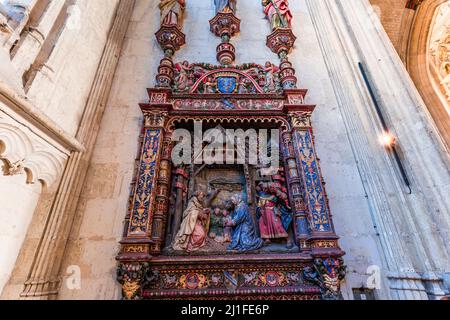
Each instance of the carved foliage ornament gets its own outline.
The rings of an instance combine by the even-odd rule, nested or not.
[[[175,65],[175,82],[173,87],[174,93],[209,94],[244,94],[271,93],[278,94],[282,92],[282,88],[280,78],[280,71],[278,67],[268,61],[264,66],[252,63],[226,68],[209,64],[190,64],[186,61]]]
[[[149,263],[135,264],[129,263],[119,264],[117,271],[117,278],[118,282],[122,285],[122,292],[124,300],[137,300],[142,298],[141,291],[141,286],[145,279],[145,275],[148,271],[149,267]]]
[[[346,267],[342,258],[329,258],[323,259],[319,258],[314,260],[314,265],[311,267],[306,267],[303,271],[304,280],[319,286],[322,291],[322,299],[327,300],[336,300],[341,299],[340,290],[341,281],[345,280],[346,271]]]
[[[297,129],[307,129],[312,127],[312,123],[311,119],[312,115],[312,112],[295,112],[297,113],[293,113],[290,115],[292,123],[292,126]]]

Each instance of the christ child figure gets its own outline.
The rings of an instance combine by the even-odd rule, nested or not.
[[[232,227],[230,226],[232,219],[229,211],[225,209],[222,211],[223,217],[224,230],[223,234],[224,242],[229,243],[232,241]]]
[[[216,207],[213,211],[210,218],[209,235],[210,238],[219,243],[223,243],[224,241],[224,220],[222,214],[222,210],[218,207]]]

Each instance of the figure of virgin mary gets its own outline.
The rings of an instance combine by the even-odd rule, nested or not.
[[[228,246],[228,250],[233,251],[239,251],[241,252],[259,250],[263,245],[263,241],[257,236],[256,229],[253,219],[249,211],[249,207],[241,195],[235,195],[231,200],[234,206],[234,212],[230,221],[226,222],[226,226],[233,228],[231,245]]]
[[[182,26],[183,16],[185,8],[185,0],[160,0],[159,7],[161,11],[161,24],[164,26],[176,26],[181,29]]]
[[[236,8],[236,0],[214,0],[216,11],[216,13],[220,13],[223,12],[227,13],[231,12],[235,12]]]

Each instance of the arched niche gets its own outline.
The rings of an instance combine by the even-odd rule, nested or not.
[[[445,100],[442,97],[442,93],[439,87],[436,83],[436,79],[430,70],[430,56],[429,52],[430,48],[430,39],[435,23],[437,13],[441,5],[446,4],[448,0],[429,0],[421,2],[416,11],[412,24],[404,60],[409,73],[421,95],[427,107],[430,114],[434,120],[439,131],[448,149],[450,145],[450,119]]]

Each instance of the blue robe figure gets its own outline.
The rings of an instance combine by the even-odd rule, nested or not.
[[[255,228],[254,222],[249,212],[248,205],[238,197],[234,197],[232,200],[236,207],[232,218],[231,224],[233,227],[232,241],[227,250],[244,251],[251,251],[260,249],[263,245],[263,241],[257,235]]]

